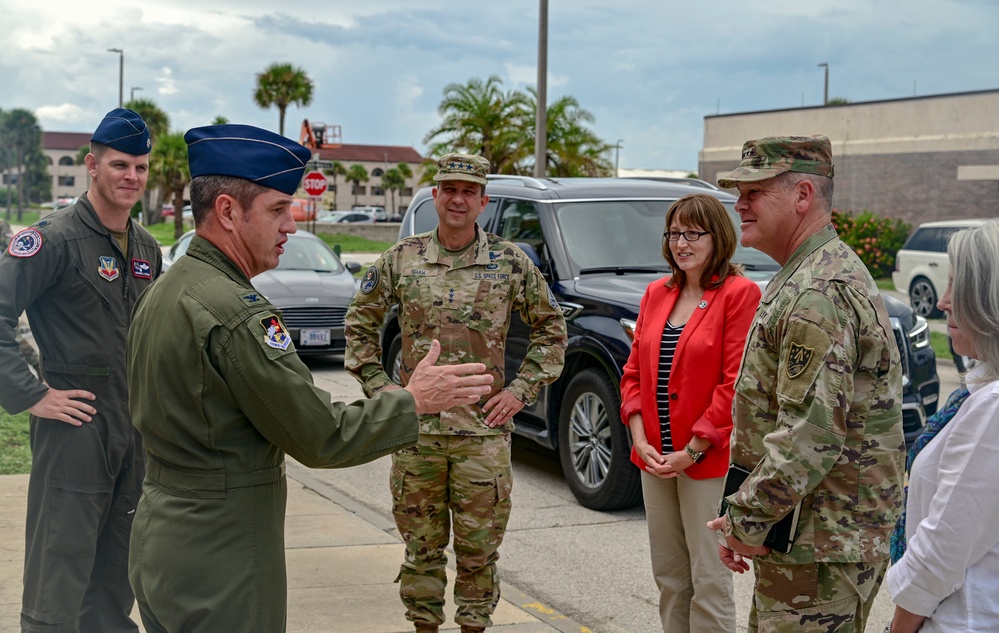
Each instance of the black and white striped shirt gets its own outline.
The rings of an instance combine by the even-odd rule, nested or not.
[[[662,454],[674,452],[670,427],[670,419],[668,386],[672,363],[677,344],[683,329],[684,325],[674,326],[668,320],[663,331],[661,342],[657,387],[657,403],[662,441]]]

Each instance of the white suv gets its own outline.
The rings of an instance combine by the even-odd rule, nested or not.
[[[940,317],[941,313],[936,305],[939,298],[946,288],[949,272],[949,264],[947,254],[947,244],[951,235],[959,230],[979,226],[986,221],[981,219],[930,222],[919,225],[896,255],[895,270],[892,275],[892,281],[897,291],[908,293],[913,310],[919,315],[928,318]]]

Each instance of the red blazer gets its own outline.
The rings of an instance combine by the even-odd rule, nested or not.
[[[729,276],[719,289],[704,291],[702,300],[684,327],[673,358],[668,387],[670,402],[670,421],[674,450],[682,450],[694,434],[712,443],[703,460],[684,470],[693,480],[724,476],[729,463],[729,444],[732,427],[732,406],[734,388],[748,331],[762,294],[757,284],[741,276]],[[625,426],[636,412],[641,412],[648,442],[662,453],[662,442],[656,398],[661,338],[668,317],[679,295],[679,290],[665,286],[666,279],[659,279],[648,286],[641,302],[632,348],[620,385],[622,398],[621,419]],[[633,448],[631,461],[644,470],[644,463]]]

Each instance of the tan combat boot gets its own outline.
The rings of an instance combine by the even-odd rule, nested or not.
[[[435,624],[423,623],[415,623],[415,627],[416,633],[438,633],[439,629],[439,625]]]

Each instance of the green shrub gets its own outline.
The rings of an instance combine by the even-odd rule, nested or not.
[[[911,230],[911,225],[901,220],[876,215],[866,210],[854,216],[853,211],[841,212],[834,209],[832,213],[832,221],[840,237],[854,250],[875,279],[889,277],[894,268],[896,253],[904,244]]]

